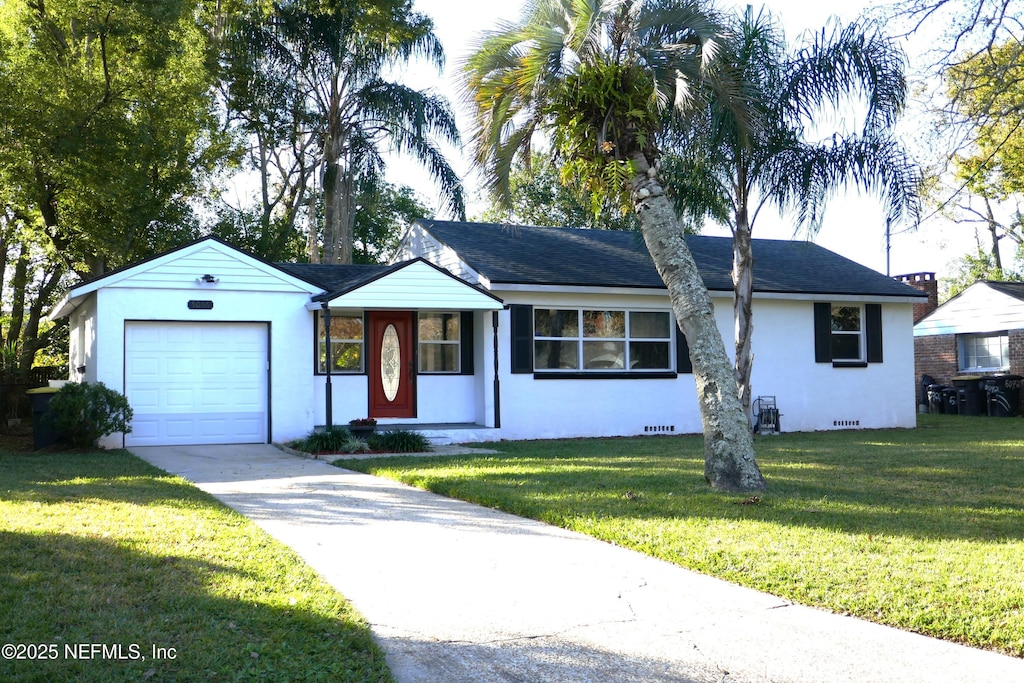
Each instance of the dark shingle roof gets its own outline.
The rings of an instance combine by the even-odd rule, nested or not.
[[[986,284],[997,291],[1011,297],[1024,301],[1024,282],[985,281]]]
[[[387,266],[381,265],[358,265],[354,264],[340,265],[278,262],[274,264],[277,268],[305,281],[318,286],[327,291],[327,296],[335,296],[339,293],[345,292],[367,283],[396,268],[394,265]],[[319,300],[324,296],[314,298]]]
[[[451,248],[471,267],[494,283],[544,285],[665,288],[639,234],[630,232],[424,220],[419,222],[433,236]],[[755,263],[754,287],[757,292],[899,296],[925,296],[920,291],[810,242],[754,239],[752,244]],[[708,289],[731,291],[732,239],[725,237],[689,236],[687,242]]]

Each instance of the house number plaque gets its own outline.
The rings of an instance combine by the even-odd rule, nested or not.
[[[401,377],[400,344],[396,328],[390,323],[384,331],[381,346],[381,365],[380,369],[382,386],[385,397],[389,402],[393,402],[398,392]]]

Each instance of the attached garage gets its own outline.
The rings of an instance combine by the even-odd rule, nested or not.
[[[125,444],[130,446],[241,443],[265,443],[268,439],[269,413],[268,409],[269,327],[266,323],[125,321],[125,394],[134,410],[133,431],[125,436]]]
[[[306,307],[324,289],[212,238],[208,237],[139,263],[112,271],[72,289],[53,315],[68,318],[70,379],[102,384],[125,394],[134,412],[130,433],[109,435],[99,442],[104,447],[263,443],[286,441],[305,434],[314,423],[314,318]]]

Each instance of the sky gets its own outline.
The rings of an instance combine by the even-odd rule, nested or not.
[[[420,89],[431,88],[447,96],[455,108],[459,127],[465,138],[469,129],[469,115],[457,100],[456,66],[471,50],[472,42],[483,31],[495,28],[499,20],[517,20],[523,3],[519,0],[499,2],[455,0],[414,0],[416,9],[434,20],[435,32],[446,50],[447,64],[444,74],[423,65],[413,65],[403,70],[402,77],[406,83]],[[818,244],[883,273],[887,272],[885,217],[879,199],[869,195],[847,193],[830,200],[821,231],[812,239]],[[935,271],[941,277],[949,273],[949,261],[975,248],[973,230],[933,218],[911,233],[902,226],[893,226],[889,253],[888,272],[893,275]],[[788,40],[792,41],[805,31],[820,29],[833,14],[849,21],[870,4],[870,0],[846,0],[839,2],[816,0],[768,0],[763,4],[782,21]],[[438,204],[438,193],[429,177],[415,163],[392,157],[389,161],[389,181],[412,186],[442,218],[448,217]],[[805,234],[795,235],[792,221],[780,216],[774,207],[766,207],[754,226],[754,238],[787,239],[807,239]],[[478,182],[467,155],[457,148],[445,147],[447,158],[467,186],[467,212],[470,218],[486,205],[476,199]],[[728,229],[708,224],[702,234],[729,235]],[[729,9],[727,2],[720,2],[719,8]]]

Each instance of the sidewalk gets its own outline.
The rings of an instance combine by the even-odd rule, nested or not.
[[[353,603],[371,625],[398,683],[739,682],[971,682],[1024,681],[1024,661],[957,645],[789,603],[564,530],[283,453],[270,446],[137,447],[131,451],[162,469],[185,477],[251,519],[293,549]]]

